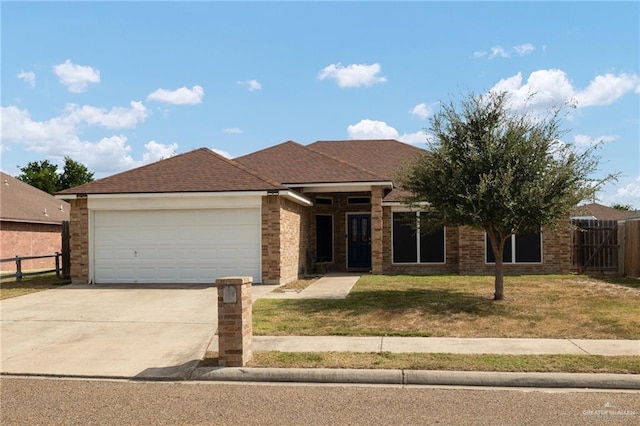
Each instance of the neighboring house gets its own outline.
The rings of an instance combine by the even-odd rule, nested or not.
[[[620,210],[597,203],[591,203],[578,206],[571,211],[571,218],[575,219],[608,220],[619,220],[627,218],[638,212],[635,211]]]
[[[314,271],[320,264],[329,271],[369,271],[376,273],[492,273],[493,259],[483,232],[464,227],[447,227],[428,235],[417,234],[406,219],[426,212],[412,212],[402,203],[403,195],[394,183],[396,174],[405,164],[426,151],[394,140],[351,140],[347,141],[321,141],[305,146],[290,141],[231,160],[203,148],[60,192],[58,196],[71,202],[71,271],[74,282],[116,283],[213,283],[218,276],[251,275],[257,283],[284,283]],[[562,273],[570,270],[570,236],[568,227],[560,231],[514,236],[505,251],[506,273]]]
[[[49,194],[0,171],[0,258],[6,258],[20,256],[29,256],[46,255],[61,251],[62,247],[61,234],[62,222],[69,220],[70,205],[64,201],[58,200]],[[32,269],[51,268],[53,264],[53,259],[36,259],[23,262],[23,269]],[[15,270],[15,262],[1,263],[2,271]]]

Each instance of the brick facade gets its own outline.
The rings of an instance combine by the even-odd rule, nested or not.
[[[61,234],[62,226],[58,224],[46,224],[6,221],[0,221],[0,258],[8,258],[18,256],[30,256],[49,255],[62,250],[62,241]],[[55,269],[55,258],[40,259],[26,260],[22,261],[22,271],[41,269]],[[0,264],[1,271],[15,271],[16,267],[15,262],[6,262]]]
[[[88,283],[89,279],[89,214],[87,202],[87,197],[70,200],[71,207],[70,212],[70,239],[71,275],[72,283]]]
[[[309,209],[274,194],[263,197],[262,204],[262,283],[267,284],[281,284],[296,280],[300,276],[308,272],[307,255],[309,247]]]

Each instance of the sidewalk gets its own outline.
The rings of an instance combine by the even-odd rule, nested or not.
[[[441,353],[474,354],[531,355],[551,355],[566,354],[571,355],[640,356],[640,340],[606,340],[560,339],[502,338],[452,338],[430,337],[381,337],[317,336],[253,336],[253,351],[308,352],[353,352],[370,353],[379,352],[402,353]],[[217,351],[218,340],[216,335],[209,346],[209,351]]]

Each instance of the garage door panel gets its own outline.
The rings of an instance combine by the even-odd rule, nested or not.
[[[217,277],[232,275],[253,275],[255,283],[260,281],[260,256],[261,221],[259,209],[225,210],[225,209],[210,210],[174,211],[97,211],[94,215],[94,269],[95,281],[99,283],[212,283]]]

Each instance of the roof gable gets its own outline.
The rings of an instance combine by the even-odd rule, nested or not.
[[[235,159],[239,163],[248,167],[260,174],[283,184],[334,183],[384,181],[388,179],[367,170],[356,163],[351,163],[338,158],[334,158],[323,153],[292,141],[288,141]]]
[[[253,171],[206,148],[201,148],[190,152],[178,155],[153,163],[59,192],[60,195],[71,194],[105,194],[150,193],[199,192],[256,191],[279,189],[285,189],[281,185],[268,179],[261,177]]]
[[[2,220],[33,223],[51,223],[58,224],[65,220],[69,220],[69,212],[70,208],[67,202],[55,199],[53,196],[13,177],[0,171],[1,180],[0,185],[0,216]]]

